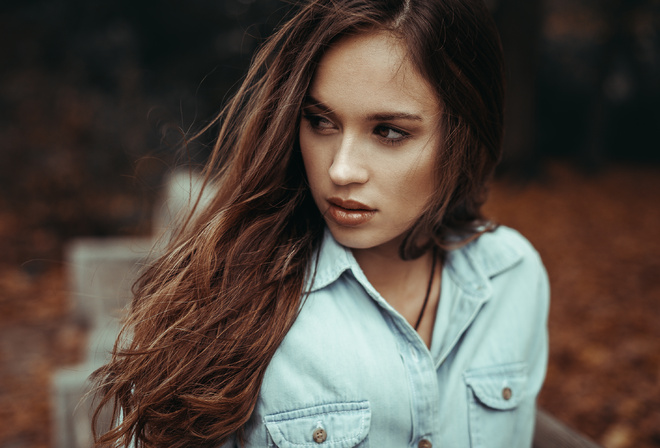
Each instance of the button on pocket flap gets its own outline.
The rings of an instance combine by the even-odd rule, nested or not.
[[[506,410],[515,408],[524,397],[526,392],[527,372],[525,363],[512,363],[469,370],[464,373],[464,379],[466,383],[470,388],[477,399],[483,404],[491,408],[499,410]]]
[[[273,442],[280,448],[322,447],[335,448],[348,448],[356,446],[365,439],[369,431],[371,415],[368,400],[359,402],[335,403],[321,405],[265,416],[264,423]]]

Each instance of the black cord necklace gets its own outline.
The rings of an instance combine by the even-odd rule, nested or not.
[[[431,272],[426,293],[422,306],[421,310],[414,328],[417,331],[420,324],[428,302],[433,283],[437,257],[435,247],[432,251],[432,265]]]

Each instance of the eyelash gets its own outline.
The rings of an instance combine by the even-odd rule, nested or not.
[[[410,137],[410,133],[404,131],[395,127],[380,124],[375,127],[373,133],[385,144],[393,146],[401,144],[408,138]],[[333,123],[322,115],[303,113],[302,118],[306,120],[311,128],[315,131],[323,133],[323,131],[329,129],[319,126],[322,121],[332,124]],[[397,138],[390,138],[384,137],[380,131],[386,131],[386,133],[391,131],[401,136]]]
[[[384,142],[389,145],[395,145],[402,144],[406,139],[410,137],[410,134],[404,131],[394,127],[385,125],[379,125],[374,129],[374,133]],[[390,138],[384,137],[380,134],[379,130],[392,131],[397,134],[400,134],[400,137],[394,139]]]
[[[320,130],[329,129],[327,128],[323,128],[319,126],[321,121],[325,121],[331,124],[332,122],[326,118],[320,115],[310,114],[305,114],[307,113],[303,114],[303,118],[308,122],[312,129],[319,131]]]

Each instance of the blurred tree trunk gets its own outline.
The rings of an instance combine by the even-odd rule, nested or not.
[[[504,154],[500,170],[516,177],[530,177],[536,174],[540,165],[540,157],[537,141],[537,76],[539,56],[539,46],[541,31],[541,0],[526,0],[521,2],[513,0],[498,0],[495,4],[491,4],[495,19],[499,27],[505,56],[507,80],[507,90],[505,108]]]
[[[598,170],[608,158],[608,140],[610,127],[617,125],[614,116],[615,109],[623,104],[640,101],[639,91],[643,76],[643,70],[640,66],[639,56],[634,40],[635,13],[641,11],[651,11],[651,6],[647,0],[609,0],[596,3],[598,14],[605,19],[607,26],[600,38],[601,43],[596,61],[594,85],[594,94],[589,107],[589,117],[586,130],[585,140],[579,149],[579,161],[584,168],[591,171]]]

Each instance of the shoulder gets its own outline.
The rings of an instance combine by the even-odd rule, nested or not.
[[[487,288],[491,294],[490,299],[495,303],[507,302],[520,311],[539,312],[543,315],[547,313],[550,297],[548,276],[540,255],[530,242],[516,230],[501,225],[493,231],[483,234],[469,247],[465,247],[468,255],[486,279]]]
[[[538,252],[534,248],[519,232],[504,226],[500,226],[493,231],[484,233],[471,242],[448,252],[446,263],[446,268],[457,285],[471,296],[477,298],[485,299],[494,295],[506,296],[511,300],[513,296],[523,295],[548,295],[548,282],[546,272]]]
[[[483,274],[491,278],[517,267],[531,269],[544,270],[540,255],[528,240],[516,230],[505,226],[499,226],[494,230],[483,234],[464,248],[465,253]]]

